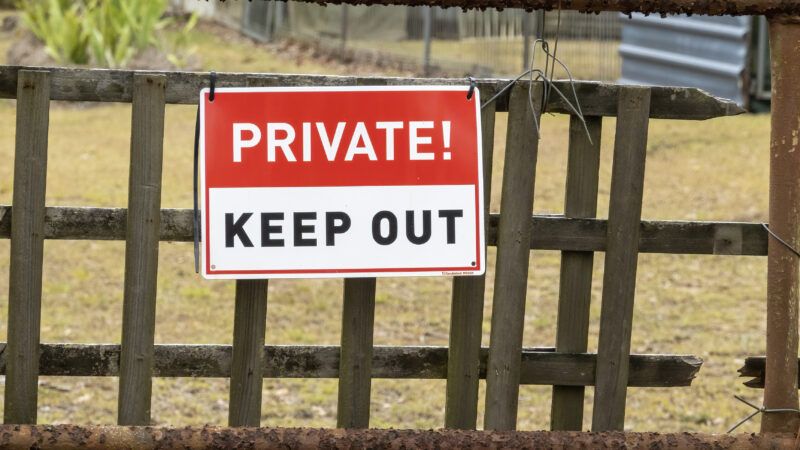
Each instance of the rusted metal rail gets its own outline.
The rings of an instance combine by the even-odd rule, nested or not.
[[[768,16],[787,15],[800,15],[800,0],[665,0],[653,1],[631,0],[325,0],[327,4],[436,6],[443,7],[458,7],[463,9],[510,8],[520,8],[528,10],[553,10],[558,8],[590,13],[599,13],[605,11],[615,11],[624,13],[641,12],[647,14],[693,14],[716,15],[764,15]],[[318,0],[301,0],[317,4]]]
[[[798,403],[798,288],[800,261],[789,246],[797,248],[800,241],[800,111],[800,67],[797,63],[800,58],[800,22],[795,18],[773,18],[769,20],[770,35],[772,84],[772,111],[771,119],[769,213],[770,230],[782,239],[770,239],[768,251],[767,314],[767,358],[765,375],[764,407],[771,409],[798,409]],[[783,432],[796,431],[800,425],[800,415],[792,412],[764,414],[761,432]]]
[[[344,449],[359,448],[424,448],[457,449],[477,448],[488,449],[511,448],[562,449],[581,448],[632,449],[654,449],[669,448],[692,449],[722,448],[731,449],[770,448],[792,448],[796,438],[790,434],[755,435],[751,434],[725,435],[682,433],[671,434],[606,432],[600,433],[565,432],[501,432],[446,430],[359,430],[296,428],[175,428],[61,425],[51,426],[2,425],[0,429],[0,447],[7,449],[61,449],[80,448],[89,450],[110,448],[121,449],[168,449],[246,448],[257,449],[312,448]]]

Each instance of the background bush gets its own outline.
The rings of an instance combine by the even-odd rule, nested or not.
[[[166,53],[169,60],[178,64],[184,59],[173,54],[181,51],[186,42],[185,36],[195,25],[198,18],[194,16],[177,32],[177,36],[165,37],[164,30],[172,23],[172,19],[166,16],[169,0],[150,0],[146,1],[128,0],[34,0],[18,3],[24,25],[43,42],[49,55],[59,64],[94,64],[112,68],[124,66],[138,53],[150,47],[156,48]]]

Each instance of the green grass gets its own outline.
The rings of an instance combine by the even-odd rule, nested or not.
[[[630,388],[626,426],[633,430],[721,432],[750,411],[731,397],[736,393],[758,401],[762,392],[745,388],[735,372],[746,356],[764,353],[766,258],[750,257],[661,255],[643,254],[639,261],[632,348],[633,352],[696,354],[706,361],[692,387],[663,389]],[[751,115],[700,122],[651,121],[643,213],[645,219],[766,221],[767,209],[769,117]],[[45,248],[42,342],[119,343],[121,331],[124,242],[46,241]],[[131,106],[106,104],[87,108],[54,104],[51,112],[47,205],[126,206]],[[156,343],[231,343],[233,315],[233,282],[203,280],[193,273],[191,243],[162,243],[160,249]],[[379,280],[375,324],[375,345],[446,345],[449,327],[450,278],[390,278]],[[342,281],[278,280],[270,283],[266,342],[273,344],[338,344],[340,336]],[[117,380],[113,378],[42,377],[39,400],[39,422],[112,424],[116,421]],[[335,380],[265,380],[262,422],[265,426],[335,426],[337,389]],[[227,380],[190,379],[156,379],[153,394],[153,423],[177,426],[227,423]],[[372,426],[435,428],[443,426],[444,381],[374,380],[372,394]],[[162,207],[191,207],[191,161],[195,111],[190,105],[167,107]],[[560,254],[548,251],[533,251],[531,257],[524,341],[525,346],[552,346],[554,342]],[[340,72],[347,69],[284,58],[276,50],[230,40],[223,42],[199,32],[194,43],[208,58],[203,65],[221,70],[278,70],[288,72]],[[534,207],[537,213],[559,213],[563,207],[568,120],[559,116],[543,120]],[[1,101],[0,110],[0,204],[11,203],[14,141],[14,102]],[[550,387],[522,386],[520,395],[519,430],[549,428]],[[606,217],[607,211],[615,120],[604,121],[599,216]],[[9,240],[0,240],[0,341],[6,337]],[[589,348],[596,352],[603,262],[602,254],[596,255]],[[506,115],[498,115],[492,209],[498,209]],[[487,346],[490,327],[493,270],[490,265],[482,342]],[[587,389],[586,418],[591,417],[591,389]],[[745,425],[741,431],[757,431],[757,421]],[[480,412],[482,416],[484,387],[482,383]]]

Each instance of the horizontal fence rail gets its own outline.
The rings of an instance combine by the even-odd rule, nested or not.
[[[51,100],[101,102],[132,102],[134,71],[94,69],[42,68],[50,72],[51,88]],[[266,74],[255,73],[217,73],[216,87],[243,87],[248,83],[264,87],[307,86],[434,85],[448,85],[469,84],[466,79],[360,77],[344,76]],[[745,111],[731,101],[714,97],[697,88],[652,87],[652,96],[650,117],[664,119],[702,120],[718,117],[740,114]],[[616,116],[617,100],[621,86],[607,83],[576,81],[574,85],[584,116]],[[198,104],[199,90],[209,86],[209,74],[205,72],[146,72],[164,75],[166,79],[166,104]],[[0,70],[0,98],[16,98],[17,73],[25,68],[13,66],[2,66]],[[569,114],[573,112],[561,97],[552,95],[547,106],[547,112]],[[477,79],[478,89],[497,92],[509,82],[504,79]],[[505,95],[497,99],[497,111],[508,111],[508,90]],[[571,94],[572,88],[569,82],[559,81],[554,84],[563,92]]]
[[[571,0],[564,2],[557,0],[439,0],[436,5],[443,8],[456,7],[464,9],[494,9],[519,8],[527,11],[542,10],[569,10],[587,13],[597,13],[615,11],[627,14],[636,12],[665,15],[669,14],[738,15],[795,16],[800,15],[800,0],[726,0],[708,1],[686,0],[654,1],[620,0]],[[386,5],[431,6],[429,0],[370,0],[369,5]],[[357,5],[364,4],[364,0],[326,0],[326,4],[350,4]],[[303,1],[317,3],[313,0],[301,0]]]
[[[767,252],[768,234],[761,223],[721,222],[641,221],[639,252],[646,253],[765,256]],[[127,214],[126,208],[58,207],[46,207],[44,239],[73,240],[124,240]],[[560,216],[548,216],[534,215],[532,221],[531,249],[543,250],[588,251],[606,251],[607,219],[579,219]],[[193,242],[192,211],[188,209],[162,209],[160,239],[164,241],[183,242]],[[0,238],[10,238],[12,207],[0,205]],[[490,214],[486,243],[491,246],[496,245],[497,226],[500,214]]]
[[[119,376],[121,346],[114,344],[40,344],[40,376]],[[233,352],[231,345],[161,345],[154,346],[153,363],[153,375],[157,377],[191,377],[230,378]],[[528,385],[545,385],[594,386],[596,354],[583,353],[577,354],[557,353],[551,348],[526,349],[522,351],[520,383]],[[263,370],[264,378],[339,378],[340,346],[264,346]],[[372,361],[372,378],[397,379],[444,379],[447,375],[447,347],[401,347],[375,346]],[[702,365],[702,359],[689,355],[662,355],[634,354],[630,357],[630,371],[629,387],[664,387],[689,386]],[[484,347],[480,353],[480,378],[485,379],[488,348]],[[5,356],[0,359],[0,375],[6,374]],[[6,343],[0,343],[0,354],[5,354]]]
[[[751,379],[742,383],[746,386],[752,388],[764,388],[765,384],[766,358],[765,356],[754,356],[746,358],[743,366],[738,371],[740,377]],[[800,360],[798,360],[798,365],[800,368]],[[800,380],[800,374],[797,379]]]

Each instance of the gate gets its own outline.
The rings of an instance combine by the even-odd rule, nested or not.
[[[338,427],[368,428],[371,378],[447,379],[445,427],[473,430],[476,426],[479,378],[487,379],[485,428],[511,431],[516,425],[519,384],[553,385],[552,429],[581,430],[585,386],[595,386],[593,430],[623,429],[627,386],[672,387],[689,385],[703,362],[696,356],[629,354],[638,252],[696,254],[767,255],[767,233],[760,223],[640,221],[649,118],[703,120],[743,112],[735,105],[690,88],[643,87],[584,82],[576,84],[589,134],[578,117],[571,116],[564,216],[532,216],[538,138],[533,123],[543,91],[541,83],[532,85],[535,109],[530,106],[528,82],[520,82],[482,110],[486,207],[488,213],[496,112],[509,112],[500,214],[487,215],[487,244],[497,247],[490,347],[481,348],[485,277],[454,277],[449,347],[374,347],[373,337],[376,279],[347,279],[344,283],[341,346],[265,346],[267,280],[238,280],[236,284],[233,345],[154,345],[158,241],[193,241],[191,209],[160,209],[160,197],[165,104],[196,104],[199,89],[209,84],[205,73],[0,67],[0,97],[17,99],[16,150],[12,207],[0,205],[0,238],[11,238],[8,344],[3,344],[0,372],[6,375],[4,422],[36,424],[38,376],[120,376],[118,422],[123,425],[149,425],[152,377],[230,377],[229,426],[259,426],[263,377],[339,378]],[[129,199],[127,209],[47,207],[45,203],[49,101],[131,102],[132,110]],[[44,239],[126,240],[122,345],[39,343]],[[529,256],[532,248],[562,251],[557,337],[554,348],[522,348]],[[219,73],[216,86],[293,86],[459,84],[465,80],[380,78]],[[617,117],[608,220],[596,218],[601,128],[603,117]],[[605,252],[600,334],[597,354],[586,353],[593,252]],[[485,79],[476,81],[485,99],[502,89],[508,80]],[[548,100],[547,112],[569,114],[573,111],[555,95]]]

